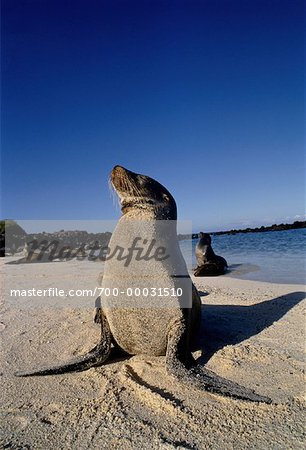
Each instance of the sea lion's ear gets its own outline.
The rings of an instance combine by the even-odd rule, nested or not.
[[[164,193],[162,195],[163,199],[167,201],[167,203],[170,199],[168,195]]]
[[[199,237],[202,238],[204,234],[203,232],[199,232]]]

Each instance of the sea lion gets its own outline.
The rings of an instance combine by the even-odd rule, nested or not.
[[[194,276],[198,277],[203,276],[214,276],[221,275],[225,273],[228,266],[227,261],[222,257],[215,254],[212,248],[211,243],[211,239],[210,235],[206,233],[200,232],[199,235],[200,239],[196,247],[195,252],[198,265],[194,271]]]
[[[188,274],[187,268],[179,247],[176,229],[177,211],[175,200],[166,188],[152,178],[132,172],[120,166],[115,166],[111,173],[111,182],[120,200],[122,215],[114,231],[109,244],[111,253],[118,245],[130,249],[139,236],[144,237],[143,242],[150,239],[164,245],[168,251],[161,256],[149,259],[145,262],[137,259],[139,252],[130,265],[122,257],[109,259],[106,264],[101,288],[125,292],[122,296],[100,296],[96,313],[96,321],[101,323],[101,336],[99,344],[85,356],[76,359],[62,366],[17,373],[17,376],[60,374],[70,371],[79,371],[103,364],[110,356],[112,345],[130,355],[138,354],[160,356],[166,356],[166,369],[169,374],[188,386],[245,400],[270,403],[271,400],[233,382],[220,377],[207,369],[196,366],[191,351],[191,344],[199,326],[201,313],[201,299]],[[168,290],[183,288],[184,294],[181,298],[178,293],[172,297],[145,296],[144,285],[149,289],[162,287]],[[127,288],[135,289],[134,295],[128,297]],[[136,297],[136,288],[142,289],[142,294]]]

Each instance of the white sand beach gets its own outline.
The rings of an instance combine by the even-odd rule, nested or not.
[[[16,378],[13,374],[20,369],[29,369],[68,361],[71,357],[85,353],[97,343],[100,333],[99,326],[93,323],[93,309],[88,307],[52,307],[52,302],[44,308],[31,306],[28,298],[21,303],[7,296],[5,285],[1,300],[1,388],[2,406],[0,438],[0,447],[14,449],[224,449],[303,449],[305,444],[303,406],[305,402],[304,368],[303,363],[305,344],[305,301],[304,286],[248,281],[222,276],[215,278],[198,278],[193,281],[200,292],[202,301],[202,326],[196,356],[201,357],[201,363],[220,375],[239,383],[273,399],[273,405],[251,403],[196,390],[174,381],[165,371],[164,358],[134,357],[83,372],[41,377]],[[102,263],[72,261],[60,263],[5,265],[1,258],[1,276],[16,288],[34,287],[42,289],[56,285],[82,287],[95,286]]]

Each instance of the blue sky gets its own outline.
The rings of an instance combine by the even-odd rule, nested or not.
[[[157,179],[172,192],[177,202],[180,219],[192,220],[194,229],[210,231],[296,220],[303,217],[305,176],[304,153],[304,116],[303,2],[298,0],[141,1],[65,0],[2,0],[2,218],[29,219],[116,219],[120,213],[114,206],[106,178],[116,163]]]

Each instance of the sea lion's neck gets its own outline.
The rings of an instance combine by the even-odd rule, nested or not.
[[[130,206],[122,208],[122,219],[141,220],[156,220],[156,218],[154,212],[149,210],[146,210],[139,208],[128,207]]]
[[[215,254],[211,246],[212,245],[207,245],[206,248],[203,249],[203,254],[207,259],[211,258],[215,256]]]
[[[124,217],[128,219],[143,220],[177,220],[176,212],[167,208],[150,208],[142,206],[132,207],[134,206],[125,206],[121,209]]]

